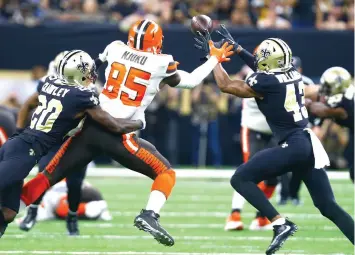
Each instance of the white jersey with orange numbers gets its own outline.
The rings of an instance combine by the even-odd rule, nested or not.
[[[155,54],[136,50],[126,45],[120,41],[114,41],[106,47],[105,51],[98,56],[102,62],[107,61],[108,66],[105,71],[106,81],[104,88],[100,95],[100,104],[103,109],[115,118],[122,118],[136,120],[141,120],[145,123],[145,110],[152,101],[160,89],[160,84],[163,79],[174,74],[177,69],[177,64],[171,55],[159,54]]]

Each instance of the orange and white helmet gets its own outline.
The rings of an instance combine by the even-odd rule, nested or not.
[[[127,45],[135,49],[143,51],[150,52],[157,54],[161,53],[163,41],[163,33],[161,27],[155,22],[151,20],[145,19],[136,22],[129,30],[128,39]]]

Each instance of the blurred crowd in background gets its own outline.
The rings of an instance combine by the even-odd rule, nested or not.
[[[73,22],[77,21],[92,22],[105,22],[118,23],[121,30],[127,30],[137,19],[148,18],[163,24],[181,24],[188,25],[192,16],[199,14],[207,14],[214,20],[223,21],[231,26],[244,27],[256,27],[262,29],[268,28],[277,29],[290,29],[300,27],[316,27],[317,29],[336,30],[354,29],[354,0],[0,0],[0,23],[7,22],[35,26],[47,22]]]
[[[240,129],[242,105],[242,99],[220,92],[211,74],[201,85],[192,90],[181,90],[165,86],[146,110],[146,118],[147,124],[146,129],[141,132],[140,136],[154,144],[163,155],[174,165],[212,166],[217,167],[229,165],[233,167],[242,163],[242,158],[240,134]],[[331,159],[331,169],[347,168],[347,163],[343,156],[349,139],[347,130],[339,126],[329,119],[322,122],[321,126],[315,126],[314,130],[324,145]],[[21,98],[25,93],[25,85],[22,90],[12,93],[8,97],[0,99],[0,107],[6,107],[16,114],[26,98]],[[42,66],[35,66],[32,70],[32,84],[27,84],[35,90],[38,80],[46,74],[46,68]],[[234,75],[235,78],[244,79],[250,70],[246,65]],[[99,157],[94,161],[98,164],[115,164],[112,160],[104,157]],[[100,82],[96,82],[97,89],[101,91],[103,84]],[[34,92],[26,92],[30,94]]]

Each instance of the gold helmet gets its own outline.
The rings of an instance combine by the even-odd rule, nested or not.
[[[261,43],[255,50],[254,53],[256,64],[257,71],[274,72],[284,72],[288,70],[292,67],[292,52],[290,48],[283,40],[276,38],[268,38]]]
[[[352,82],[352,78],[350,73],[345,69],[341,67],[331,67],[324,72],[321,77],[320,82],[321,83],[320,94],[329,97],[337,94],[344,93],[348,89]]]
[[[76,85],[81,85],[86,86],[90,83],[95,83],[97,76],[96,67],[94,61],[89,54],[81,50],[73,50],[67,52],[62,58],[59,63],[58,68],[58,74],[64,78],[69,84]]]

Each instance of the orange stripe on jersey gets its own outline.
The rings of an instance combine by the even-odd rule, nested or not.
[[[8,138],[6,133],[4,129],[0,127],[0,147],[6,142]]]
[[[243,157],[243,161],[244,163],[248,161],[250,156],[250,152],[249,137],[249,129],[245,127],[242,127],[241,130],[241,136]]]
[[[177,69],[178,62],[174,61],[175,62],[170,62],[167,68],[166,74],[167,73],[172,73],[176,71]]]
[[[67,151],[68,147],[72,141],[72,137],[68,138],[70,139],[67,139],[55,155],[46,167],[45,169],[50,173],[52,173],[58,165],[61,159],[65,153]]]

